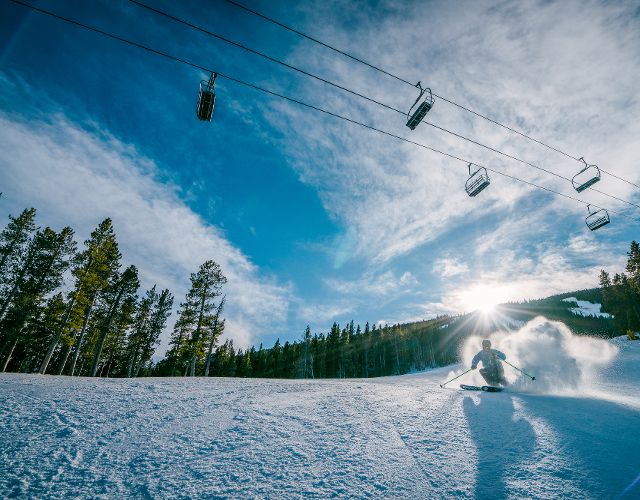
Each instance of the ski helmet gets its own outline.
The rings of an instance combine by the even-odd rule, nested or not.
[[[491,347],[491,341],[488,339],[484,339],[482,342],[482,347]]]

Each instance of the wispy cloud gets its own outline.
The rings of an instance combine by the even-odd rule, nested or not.
[[[299,318],[302,324],[309,325],[314,332],[325,332],[329,330],[333,322],[342,320],[345,316],[354,313],[354,307],[346,301],[336,301],[332,303],[327,303],[317,302],[312,304],[306,303],[300,303],[297,312]]]
[[[326,278],[325,285],[332,290],[344,294],[355,294],[368,297],[382,297],[399,291],[403,289],[408,290],[418,283],[414,275],[409,271],[405,271],[399,278],[393,271],[388,270],[383,272],[375,272],[371,271],[367,272],[359,279],[354,279],[346,280],[334,278]]]
[[[600,269],[621,268],[625,260],[624,252],[628,242],[621,243],[598,240],[593,233],[571,233],[562,238],[549,233],[547,238],[532,242],[527,230],[536,222],[536,215],[522,218],[502,221],[499,230],[493,233],[488,241],[485,235],[478,236],[471,246],[476,249],[469,263],[469,273],[443,283],[442,303],[451,311],[469,311],[469,295],[484,289],[492,292],[502,301],[541,298],[548,295],[574,289],[598,287],[598,276]]]
[[[454,276],[465,273],[470,269],[467,264],[453,258],[443,258],[436,261],[433,266],[433,271],[441,276],[441,277],[446,278]]]
[[[632,118],[640,113],[640,103],[634,88],[640,76],[636,55],[640,36],[632,5],[597,2],[565,2],[504,4],[468,3],[464,7],[440,2],[432,6],[440,18],[425,30],[423,3],[386,2],[383,7],[388,15],[380,18],[360,6],[349,12],[356,19],[346,47],[366,59],[378,63],[404,77],[431,84],[436,91],[531,133],[574,154],[578,153],[637,183],[640,174],[637,168],[639,124]],[[560,222],[580,227],[585,206],[563,198],[556,199],[493,173],[493,185],[476,199],[469,199],[462,188],[468,172],[463,164],[371,132],[287,104],[275,103],[280,113],[274,122],[280,129],[293,131],[285,145],[302,180],[318,188],[327,211],[345,226],[345,244],[337,247],[341,263],[350,258],[364,258],[378,264],[405,255],[456,230],[480,223],[492,214],[502,214],[529,199],[552,210],[549,217],[528,229],[532,238]],[[423,125],[411,134],[404,126],[404,118],[310,81],[300,84],[310,102],[489,166],[576,197],[568,182],[504,158]],[[569,178],[580,168],[576,162],[550,152],[437,100],[427,119],[518,156]],[[412,103],[416,93],[396,82],[319,49],[310,51],[304,42],[293,59],[302,65],[404,110]],[[330,2],[308,13],[311,31],[337,43],[345,39],[339,23],[315,22],[335,15],[336,3]],[[606,176],[599,187],[619,197],[639,199],[633,187]],[[589,191],[581,198],[619,210],[621,204]]]

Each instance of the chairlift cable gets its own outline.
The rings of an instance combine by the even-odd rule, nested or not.
[[[206,34],[244,50],[259,56],[290,69],[354,95],[391,110],[404,114],[406,113],[374,99],[313,74],[275,58],[234,41],[192,23],[176,17],[170,14],[143,3],[137,0],[128,0],[132,3],[161,15],[179,23]]]
[[[430,126],[452,135],[501,155],[521,163],[559,178],[567,181],[571,183],[571,179],[562,175],[539,166],[517,157],[469,138],[427,121],[421,122]],[[598,193],[626,204],[640,209],[640,205],[626,200],[594,188],[590,188],[590,191]],[[601,168],[600,170],[604,172]]]
[[[415,87],[415,84],[401,77],[387,71],[349,53],[332,46],[300,31],[243,5],[233,0],[225,0],[226,2],[268,21],[311,41],[384,74],[408,85]],[[581,161],[578,157],[572,155],[556,147],[546,143],[512,127],[498,121],[469,108],[443,96],[433,92],[434,96],[450,104],[507,130],[575,161]],[[601,171],[619,180],[629,184],[640,189],[640,185],[626,179],[606,170],[601,167]]]
[[[231,40],[209,30],[156,8],[148,5],[138,0],[128,0],[132,3],[167,18],[230,44],[305,75],[373,103],[400,114],[405,115],[406,113],[401,110],[331,81],[263,53]],[[422,122],[432,127],[506,157],[559,178],[567,181],[571,183],[571,179],[539,166],[462,135],[430,122],[422,120]],[[634,207],[640,209],[640,205],[634,203],[593,188],[590,190]],[[229,1],[235,5],[240,5],[230,0],[225,1]],[[416,84],[410,84],[415,88]]]
[[[276,20],[260,13],[232,0],[225,0],[229,3],[234,5],[239,8],[249,12],[268,21],[314,42],[342,55],[347,57],[399,81],[409,85],[415,88],[415,83],[413,83],[359,58],[341,50],[295,29]]]
[[[491,168],[471,161],[395,134],[338,114],[293,98],[218,72],[200,65],[119,36],[52,12],[26,3],[20,0],[9,0],[11,2],[88,30],[166,58],[209,73],[216,73],[218,77],[225,79],[288,101],[323,113],[345,121],[422,148],[459,161],[467,165],[472,164],[497,174],[542,190],[558,195],[585,205],[605,210],[613,214],[618,215],[640,223],[640,218],[634,217],[622,212],[606,209],[595,204],[586,202],[580,199]]]

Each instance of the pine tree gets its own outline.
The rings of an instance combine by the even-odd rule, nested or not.
[[[236,354],[233,346],[233,342],[231,339],[227,339],[224,343],[216,348],[211,364],[213,376],[223,376],[232,377],[236,375],[236,370],[237,366],[236,359]]]
[[[280,377],[282,358],[282,347],[279,338],[278,338],[273,346],[270,350],[267,357],[269,369],[267,370],[268,376],[273,377]]]
[[[254,349],[252,349],[251,354],[252,358],[251,360],[251,364],[253,368],[253,373],[255,377],[262,377],[266,376],[266,371],[267,367],[266,362],[267,355],[266,351],[263,347],[263,344],[261,343],[257,351]]]
[[[147,334],[146,332],[150,324],[153,305],[157,300],[157,294],[155,284],[151,289],[146,292],[145,296],[138,301],[134,318],[129,335],[127,339],[127,345],[126,350],[128,358],[127,378],[132,378],[135,366],[139,359],[141,347]]]
[[[208,338],[208,348],[206,358],[204,376],[208,378],[209,373],[213,349],[218,339],[224,331],[225,321],[221,316],[224,308],[226,297],[223,296],[218,306],[214,315],[212,324]]]
[[[196,314],[188,349],[190,357],[190,376],[195,376],[196,361],[204,355],[204,347],[211,332],[210,328],[213,324],[215,314],[211,312],[215,307],[213,300],[220,295],[222,286],[227,281],[219,265],[210,259],[202,264],[198,272],[191,275],[191,290],[187,295],[187,299]]]
[[[630,327],[637,331],[640,330],[640,245],[635,241],[631,241],[630,250],[627,254],[628,260],[625,268],[628,273],[628,287],[630,299],[630,305],[633,311],[634,319],[631,323]]]
[[[600,284],[602,288],[602,302],[607,311],[613,314],[615,323],[621,331],[631,330],[635,331],[640,330],[640,245],[635,241],[631,241],[630,250],[627,254],[628,258],[625,270],[630,274],[617,273],[611,278],[607,272],[602,270],[600,274]]]
[[[107,336],[103,350],[103,357],[105,361],[101,363],[97,376],[104,376],[109,377],[112,372],[118,375],[124,375],[126,362],[126,354],[125,350],[126,342],[126,333],[131,328],[136,310],[137,300],[137,296],[133,295],[128,295],[122,302],[122,304],[113,320],[113,325],[111,329],[111,333]]]
[[[70,265],[70,257],[75,253],[75,244],[73,240],[73,231],[69,228],[64,228],[59,234],[49,228],[37,232],[30,244],[27,254],[5,304],[3,304],[3,313],[8,312],[4,322],[3,331],[8,332],[7,341],[11,343],[1,371],[5,370],[24,328],[29,320],[37,315],[47,295],[55,290],[61,285],[63,274]]]
[[[174,298],[168,289],[164,289],[160,294],[153,311],[147,332],[142,345],[139,361],[135,371],[135,376],[137,376],[142,366],[149,364],[154,353],[159,340],[160,335],[166,326],[167,321],[171,313]]]
[[[58,328],[63,317],[65,308],[64,297],[62,293],[57,293],[48,298],[42,307],[38,307],[37,311],[25,327],[25,331],[20,342],[24,350],[22,356],[24,359],[21,365],[25,367],[25,370],[20,369],[20,371],[34,372],[40,364],[43,355],[52,336]]]
[[[101,295],[104,311],[104,318],[99,329],[99,336],[96,347],[92,367],[90,373],[91,378],[96,375],[100,358],[106,337],[110,334],[114,319],[118,316],[122,303],[129,298],[135,299],[135,295],[139,287],[138,271],[136,267],[132,265],[121,274],[116,271],[111,278],[111,282],[105,289]]]
[[[178,312],[178,318],[174,326],[170,342],[171,347],[167,354],[167,360],[171,367],[171,376],[174,376],[178,367],[182,367],[186,361],[187,341],[191,333],[193,325],[195,321],[196,313],[189,301],[180,304],[180,308]]]
[[[0,315],[1,321],[12,299],[9,295],[10,291],[14,289],[15,282],[18,278],[18,274],[25,256],[30,237],[36,227],[34,221],[36,213],[35,208],[26,209],[16,218],[9,215],[10,221],[0,234],[0,310],[4,311]],[[0,359],[11,341],[5,333],[0,330]]]
[[[246,350],[244,354],[242,362],[242,370],[241,370],[244,377],[251,377],[253,374],[253,367],[251,363],[251,354],[250,350]]]
[[[28,278],[28,273],[32,272],[37,260],[38,253],[40,249],[41,238],[36,238],[40,233],[36,233],[36,237],[30,240],[23,257],[14,259],[13,265],[9,271],[10,280],[7,284],[5,292],[3,293],[2,302],[0,306],[0,321],[4,320],[6,314],[14,300],[20,288]]]
[[[128,360],[127,377],[137,377],[142,367],[150,362],[160,335],[165,326],[173,305],[173,297],[167,288],[158,295],[155,284],[152,289],[148,290],[146,295],[139,303],[136,316],[128,342],[127,348]]]
[[[13,281],[8,270],[15,259],[19,260],[24,253],[24,248],[35,228],[34,222],[36,211],[34,208],[25,209],[17,218],[9,216],[10,222],[0,234],[0,282],[2,286]]]
[[[364,331],[363,336],[363,348],[364,352],[363,359],[363,375],[365,378],[369,376],[370,373],[369,354],[371,347],[371,332],[369,322],[366,322]]]
[[[339,360],[340,329],[339,325],[334,322],[330,331],[327,336],[326,340],[325,377],[330,378],[334,378],[338,376]]]
[[[311,344],[312,340],[311,331],[308,324],[303,335],[303,342],[304,346],[302,350],[301,373],[301,378],[314,378],[313,365],[313,354],[311,348]]]
[[[106,289],[113,277],[117,273],[120,266],[121,255],[119,251],[111,219],[108,218],[101,222],[97,229],[92,232],[89,240],[85,241],[85,250],[78,256],[79,266],[73,271],[76,278],[76,287],[72,300],[82,316],[82,323],[74,341],[75,348],[69,371],[72,376],[75,371],[77,362],[95,305],[100,293]],[[64,361],[60,371],[64,371]]]
[[[326,364],[327,366],[326,357],[326,353],[327,349],[326,346],[325,337],[323,333],[319,333],[321,335],[315,334],[312,343],[312,349],[314,361],[314,372],[317,378],[326,378]]]

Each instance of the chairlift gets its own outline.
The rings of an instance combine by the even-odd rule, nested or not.
[[[592,212],[590,205],[587,206],[589,214],[585,219],[586,224],[591,231],[594,231],[610,223],[610,218],[607,209],[600,209]]]
[[[472,197],[476,196],[490,184],[490,180],[487,171],[485,167],[481,167],[476,170],[472,175],[471,170],[471,162],[468,166],[469,172],[469,177],[465,184],[465,189],[468,195]]]
[[[592,185],[597,182],[601,179],[601,174],[599,168],[595,165],[591,165],[587,164],[583,157],[579,159],[585,164],[584,168],[577,173],[572,179],[573,186],[577,192],[581,192],[588,188]]]
[[[406,124],[413,131],[432,107],[434,103],[434,99],[430,88],[423,89],[419,81],[415,86],[420,90],[420,94],[412,106],[407,114],[408,120]],[[422,103],[419,104],[413,113],[411,112],[426,93],[426,96]]]
[[[217,74],[212,72],[208,82],[203,79],[200,83],[197,106],[197,116],[199,120],[206,121],[211,121],[215,104],[216,96],[214,91],[214,87]]]

